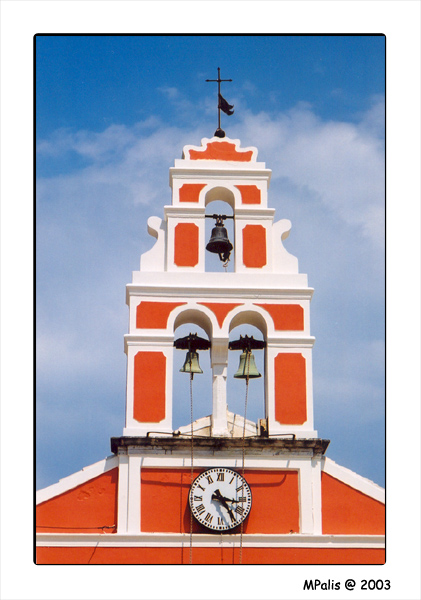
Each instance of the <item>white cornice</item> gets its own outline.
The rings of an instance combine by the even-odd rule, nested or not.
[[[70,490],[114,468],[118,468],[118,457],[112,455],[92,465],[85,467],[81,470],[69,476],[59,480],[60,481],[36,492],[36,504],[39,504]]]
[[[89,547],[93,546],[104,547],[190,547],[190,534],[157,533],[123,534],[83,534],[43,533],[36,536],[36,546],[63,547]],[[242,547],[291,548],[377,548],[381,549],[385,547],[385,537],[380,535],[325,535],[275,534],[242,534]],[[238,546],[240,542],[240,534],[217,536],[210,534],[193,534],[193,547],[231,547]]]
[[[260,303],[266,299],[281,300],[285,299],[310,300],[314,292],[313,288],[291,288],[267,288],[263,280],[261,288],[257,284],[255,274],[246,276],[249,284],[254,283],[254,287],[236,287],[235,283],[231,281],[231,285],[224,285],[224,273],[217,279],[208,278],[201,284],[192,284],[192,274],[187,274],[187,278],[179,278],[178,282],[168,277],[168,283],[153,281],[148,281],[132,283],[126,286],[127,297],[134,295],[141,296],[158,296],[164,298],[188,298],[213,299],[219,302],[225,302],[227,298],[242,300],[253,300]]]
[[[340,466],[332,460],[326,457],[322,458],[322,471],[366,495],[382,503],[385,503],[385,490],[381,487],[370,480],[361,476],[347,468]]]

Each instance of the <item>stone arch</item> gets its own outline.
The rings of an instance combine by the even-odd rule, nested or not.
[[[228,185],[223,186],[217,185],[213,187],[207,186],[203,191],[205,202],[205,206],[215,201],[219,201],[227,203],[234,212],[237,199],[237,202],[240,198],[240,192],[234,186]]]
[[[258,307],[252,306],[243,306],[235,309],[232,313],[230,320],[227,324],[229,333],[235,328],[241,325],[250,325],[257,328],[262,334],[265,340],[267,340],[268,334],[268,322],[263,310]]]
[[[204,330],[210,341],[212,341],[213,333],[218,326],[215,315],[210,310],[203,306],[188,304],[178,308],[172,312],[169,320],[169,324],[173,331],[183,325],[189,324],[196,325]]]

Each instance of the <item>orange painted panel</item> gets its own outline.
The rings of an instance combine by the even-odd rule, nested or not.
[[[264,470],[246,470],[245,475],[252,493],[252,509],[244,524],[244,533],[287,533],[299,531],[298,476],[297,471]],[[189,533],[190,529],[190,510],[188,504],[188,494],[191,483],[190,469],[164,469],[144,468],[141,472],[141,526],[143,532]],[[207,533],[207,529],[194,520],[193,531]],[[194,477],[204,470],[195,470]],[[233,531],[238,532],[240,527]]]
[[[304,311],[301,305],[295,304],[288,305],[284,304],[280,305],[272,304],[256,304],[268,312],[269,312],[274,322],[275,330],[293,330],[300,331],[304,330]]]
[[[250,268],[261,268],[267,264],[266,249],[266,230],[262,225],[258,224],[259,225],[247,225],[242,229],[243,237],[243,265]]]
[[[117,516],[117,502],[118,468],[115,468],[92,479],[85,483],[40,504],[36,508],[36,531],[42,533],[98,533],[102,531],[109,533],[116,532]]]
[[[180,223],[176,225],[174,235],[174,263],[178,266],[187,266],[192,267],[198,264],[199,257],[199,249],[198,245],[199,241],[199,228],[193,223]]]
[[[226,161],[247,162],[251,161],[253,151],[237,151],[234,144],[229,142],[215,142],[217,141],[208,143],[205,150],[195,150],[191,149],[189,152],[189,156],[191,160],[221,160]]]
[[[181,187],[179,191],[179,198],[180,202],[192,202],[197,203],[199,200],[199,194],[206,184],[190,184],[185,183]]]
[[[198,304],[200,304],[205,306],[214,312],[217,318],[220,327],[222,327],[225,318],[230,311],[242,304],[218,303],[206,303],[202,302]]]
[[[119,547],[38,547],[37,552],[37,564],[189,564],[190,554],[190,548],[187,543],[184,548],[178,547],[133,547],[129,548]],[[345,564],[376,564],[381,565],[385,563],[385,549],[343,548],[336,549],[328,548],[276,548],[248,547],[242,546],[242,564]],[[238,565],[240,561],[239,540],[235,548],[223,547],[218,548],[192,547],[192,564],[217,564]]]
[[[136,328],[148,328],[165,329],[167,326],[168,318],[173,309],[187,303],[183,302],[162,302],[142,301],[138,306],[136,312]]]
[[[234,187],[237,187],[241,193],[242,204],[261,204],[261,193],[259,189],[256,185],[238,185]]]
[[[304,357],[299,353],[279,353],[275,358],[274,364],[275,370],[275,420],[281,424],[292,425],[298,425],[302,424],[307,420],[306,397],[306,362]]]
[[[166,381],[166,357],[162,352],[154,351],[139,351],[134,358],[134,409],[133,418],[139,422],[161,422],[165,417]]]
[[[385,505],[340,481],[322,471],[321,485],[322,489],[322,528],[323,534],[385,534]]]

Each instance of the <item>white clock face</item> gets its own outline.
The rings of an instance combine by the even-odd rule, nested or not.
[[[228,468],[218,467],[207,470],[199,475],[192,484],[189,495],[190,508],[196,520],[209,529],[223,531],[233,529],[244,521],[251,509],[251,492],[246,480],[238,473]]]

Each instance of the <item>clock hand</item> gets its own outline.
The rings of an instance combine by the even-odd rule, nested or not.
[[[212,499],[215,499],[213,498],[223,501],[228,501],[234,503],[239,503],[243,501],[239,500],[238,500],[227,498],[221,495],[219,488],[212,496]]]
[[[219,489],[217,489],[212,496],[212,499],[216,499],[222,503],[222,504],[227,510],[233,522],[234,520],[235,522],[235,518],[230,507],[228,505],[226,501],[230,499],[225,499],[221,494]]]

